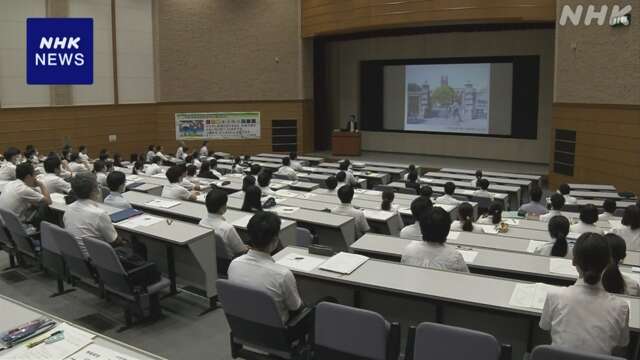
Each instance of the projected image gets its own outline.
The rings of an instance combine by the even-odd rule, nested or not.
[[[434,65],[412,65],[406,66],[405,130],[418,131],[476,133],[489,134],[489,117],[491,64],[456,64]]]

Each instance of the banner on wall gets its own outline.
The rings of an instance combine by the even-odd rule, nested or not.
[[[202,113],[175,113],[176,135],[176,140],[231,139],[260,139],[260,112],[212,112]]]

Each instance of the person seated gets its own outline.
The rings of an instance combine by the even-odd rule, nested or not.
[[[122,163],[123,160],[121,155],[119,153],[115,153],[113,156],[113,166],[116,167],[122,168],[125,167]]]
[[[38,150],[36,149],[34,145],[27,145],[24,152],[24,157],[25,161],[31,162],[33,164],[38,164],[40,161]]]
[[[283,158],[282,159],[282,166],[279,168],[277,173],[286,177],[290,180],[297,181],[297,174],[295,170],[291,167],[291,160],[287,157]]]
[[[615,213],[617,209],[617,204],[616,200],[612,199],[605,199],[603,203],[603,208],[604,212],[603,213],[599,215],[599,220],[597,221],[605,221],[617,219],[619,218],[615,215]]]
[[[97,181],[100,186],[107,186],[106,179],[107,178],[106,165],[104,161],[100,160],[96,160],[93,165],[93,172],[96,176]]]
[[[408,225],[402,228],[399,235],[401,238],[415,240],[422,240],[422,233],[420,227],[419,219],[421,218],[422,214],[432,208],[432,204],[430,200],[420,197],[418,197],[411,202],[410,209],[414,220],[414,224]]]
[[[608,267],[606,268],[602,278],[603,287],[609,292],[629,296],[640,297],[640,284],[633,278],[620,272],[619,266],[627,256],[627,249],[625,240],[613,233],[603,235],[610,248],[612,260]]]
[[[477,185],[479,189],[474,191],[473,196],[477,198],[486,198],[491,200],[492,202],[494,199],[494,195],[488,190],[490,185],[490,184],[489,180],[482,178],[477,181]]]
[[[153,145],[149,145],[146,154],[145,159],[144,159],[146,163],[152,163],[154,158],[156,157],[155,146]]]
[[[350,216],[355,219],[356,240],[370,230],[370,228],[363,211],[355,208],[351,204],[354,194],[354,189],[349,185],[343,185],[338,191],[338,196],[341,202],[341,205],[333,209],[332,213],[340,215]]]
[[[68,194],[71,189],[70,183],[66,181],[60,176],[61,172],[61,161],[56,155],[48,157],[49,158],[45,159],[44,164],[45,174],[37,177],[39,181],[43,183],[46,186],[50,193]]]
[[[444,184],[444,190],[445,194],[437,198],[436,198],[435,202],[438,204],[449,205],[454,205],[456,206],[463,202],[453,197],[455,192],[456,187],[454,183],[449,181]]]
[[[416,168],[414,164],[410,164],[407,169],[407,173],[403,176],[403,179],[406,183],[408,180],[408,175],[412,172],[416,171]]]
[[[327,192],[331,193],[335,193],[338,185],[338,181],[336,177],[332,175],[325,179],[325,184]]]
[[[346,180],[346,172],[344,171],[340,171],[336,173],[337,187],[335,188],[340,189],[342,186],[347,185]]]
[[[290,163],[291,168],[295,170],[296,171],[302,171],[303,169],[303,167],[300,161],[297,160],[298,156],[296,152],[291,152],[289,155],[290,161],[291,159],[291,165]]]
[[[244,169],[241,164],[241,158],[238,156],[236,156],[233,161],[232,169],[231,172],[237,174],[242,174],[244,173]]]
[[[258,212],[263,210],[262,205],[262,193],[259,187],[253,185],[249,185],[246,190],[244,196],[243,202],[241,210],[247,212]]]
[[[570,228],[570,224],[568,219],[561,215],[557,215],[548,220],[548,231],[550,236],[553,241],[547,242],[541,246],[537,247],[533,253],[546,256],[561,257],[571,259],[573,255],[573,246],[567,242],[567,238]]]
[[[475,187],[479,187],[478,182],[483,178],[483,174],[482,170],[476,170],[475,175],[475,179],[473,180],[471,180],[471,186]]]
[[[502,223],[502,215],[503,207],[501,203],[497,201],[493,201],[489,206],[487,213],[483,214],[479,219],[476,220],[477,224],[488,225],[496,225]]]
[[[218,180],[219,178],[215,176],[211,170],[210,169],[210,165],[209,161],[203,161],[201,165],[199,173],[198,172],[198,177],[202,178]]]
[[[415,171],[409,173],[407,179],[405,183],[405,187],[415,189],[417,194],[420,190],[420,184],[418,181],[418,175],[417,171],[413,170]]]
[[[147,166],[145,170],[145,175],[147,176],[151,176],[155,175],[160,174],[163,172],[161,165],[163,161],[161,157],[155,156],[152,161],[152,163]]]
[[[128,200],[127,200],[121,195],[125,191],[126,179],[126,175],[119,171],[112,171],[107,177],[106,182],[108,187],[110,191],[109,195],[104,199],[104,204],[114,207],[122,209],[126,209],[132,207]]]
[[[70,158],[71,160],[68,165],[69,170],[73,173],[76,174],[82,172],[90,172],[90,167],[89,169],[88,163],[86,163],[80,158],[79,153],[73,153]]]
[[[20,155],[20,150],[14,147],[9,147],[4,153],[4,163],[0,169],[0,180],[7,181],[11,181],[16,180],[16,165],[18,162]]]
[[[35,178],[33,166],[28,162],[24,162],[16,166],[16,179],[6,184],[0,194],[0,207],[11,212],[17,216],[19,221],[25,225],[30,224],[37,228],[42,218],[41,212],[44,207],[53,204],[48,190],[45,184]]]
[[[419,188],[418,194],[419,196],[428,200],[431,202],[432,202],[433,192],[432,188],[428,185],[425,185]]]
[[[349,159],[344,159],[343,161],[339,163],[339,169],[340,171],[344,171],[345,175],[345,183],[355,188],[359,185],[357,180],[353,174],[351,168],[351,164]]]
[[[190,191],[181,185],[182,184],[185,172],[185,168],[180,166],[172,166],[167,170],[166,174],[165,174],[170,184],[164,185],[161,195],[162,197],[179,200],[186,200],[195,201],[197,198],[198,192]]]
[[[204,158],[208,157],[209,155],[209,150],[207,146],[208,142],[209,141],[203,141],[202,145],[200,148],[199,152],[197,153],[199,157]]]
[[[381,206],[381,210],[385,211],[389,211],[393,212],[397,214],[398,213],[399,205],[395,204],[393,204],[393,202],[395,198],[395,194],[393,190],[391,189],[386,189],[381,193],[382,201]]]
[[[223,176],[217,169],[217,160],[214,158],[213,158],[209,160],[209,165],[211,173],[212,172],[216,179],[220,180]]]
[[[428,268],[451,271],[464,272],[469,272],[467,265],[461,253],[453,247],[446,245],[447,237],[450,231],[451,221],[450,215],[443,209],[438,207],[433,207],[421,215],[419,222],[422,234],[422,241],[415,241],[410,244],[403,250],[401,260],[403,264]]]
[[[262,167],[258,164],[251,164],[249,170],[249,175],[247,175],[253,177],[257,182],[257,177],[260,172],[262,171]]]
[[[276,192],[275,192],[269,187],[270,185],[271,178],[272,176],[270,171],[264,170],[258,174],[258,178],[257,182],[260,189],[262,193],[262,196],[276,196]]]
[[[162,145],[158,145],[155,149],[155,156],[160,158],[163,161],[168,161],[169,159],[163,152],[164,150]]]
[[[635,205],[630,205],[625,210],[621,222],[621,226],[613,229],[612,232],[625,240],[627,249],[631,251],[640,251],[640,208]]]
[[[543,222],[548,222],[552,217],[559,216],[563,216],[561,211],[565,204],[565,199],[562,195],[558,193],[554,193],[550,198],[551,206],[551,210],[546,214],[540,216],[539,220]]]
[[[106,163],[108,162],[109,158],[109,153],[107,149],[101,149],[99,153],[98,161],[99,160],[100,160]]]
[[[247,191],[248,187],[256,184],[256,178],[255,178],[252,176],[245,176],[242,181],[242,191],[245,192]]]
[[[80,158],[81,162],[85,163],[87,166],[89,163],[90,159],[87,148],[85,145],[80,145],[78,149],[78,157]]]
[[[586,233],[590,232],[599,234],[603,234],[602,229],[598,228],[595,224],[598,220],[598,211],[596,207],[592,204],[589,204],[582,206],[579,217],[580,221],[570,227],[570,232],[580,234]]]
[[[184,178],[182,185],[184,187],[188,190],[199,190],[201,185],[199,180],[197,179],[196,175],[198,171],[198,169],[195,165],[191,164],[189,164],[186,168],[186,175]]]
[[[541,215],[549,213],[546,207],[542,202],[542,191],[539,187],[535,186],[530,190],[530,202],[526,204],[521,205],[518,212],[527,214],[528,215]]]
[[[212,189],[207,195],[205,200],[208,216],[200,221],[198,225],[208,228],[213,229],[216,236],[215,240],[221,242],[216,249],[224,249],[224,253],[216,253],[218,268],[218,272],[222,274],[226,274],[231,260],[247,252],[248,248],[244,243],[233,225],[226,220],[224,216],[227,210],[228,195],[222,190],[218,189]]]
[[[462,232],[466,232],[483,233],[482,227],[473,223],[474,218],[472,205],[466,202],[464,202],[458,206],[458,219],[452,223],[450,227],[451,231]]]
[[[141,160],[143,159],[139,159],[133,163],[132,172],[133,175],[144,174],[144,162]]]
[[[177,148],[176,150],[175,157],[176,159],[180,160],[184,160],[186,157],[187,152],[185,151],[185,147],[184,143],[181,142]]]
[[[249,249],[247,253],[234,259],[231,263],[228,270],[228,277],[230,281],[264,291],[271,295],[275,302],[283,322],[286,323],[292,315],[303,308],[303,303],[297,289],[296,280],[292,272],[286,267],[276,263],[270,255],[279,245],[279,236],[281,222],[278,216],[269,212],[258,212],[252,217],[247,226],[249,237]]]
[[[576,198],[570,195],[571,190],[569,185],[565,183],[559,186],[558,192],[563,195],[565,199],[565,203],[569,205],[574,205],[578,203]]]

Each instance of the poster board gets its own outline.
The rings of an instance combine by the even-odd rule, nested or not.
[[[221,140],[228,139],[260,139],[260,112],[198,112],[196,113],[175,113],[176,140],[200,140],[217,139]]]

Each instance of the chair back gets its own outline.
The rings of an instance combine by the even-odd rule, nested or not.
[[[478,215],[482,215],[487,213],[492,202],[491,199],[484,197],[475,197],[475,196],[470,200],[477,203],[478,211]]]
[[[317,359],[366,359],[379,360],[398,359],[400,333],[399,326],[389,324],[382,316],[377,313],[370,311],[327,302],[322,302],[316,306],[315,326],[313,346]]]
[[[302,227],[297,227],[296,230],[296,244],[294,245],[301,247],[308,247],[313,244],[313,235],[310,230],[307,229]]]
[[[593,354],[575,351],[564,348],[555,347],[550,345],[543,345],[535,348],[532,353],[530,360],[622,360],[623,358],[606,355]]]
[[[18,251],[31,257],[36,259],[36,252],[31,241],[17,215],[8,210],[0,208],[0,214],[9,233]]]
[[[432,359],[465,360],[471,359],[478,360],[500,360],[501,347],[498,341],[492,335],[472,330],[439,324],[431,323],[421,323],[414,329],[410,329],[409,340],[407,346],[407,352],[411,352],[404,357],[408,360],[419,359]]]
[[[57,243],[55,235],[54,228],[58,228],[58,226],[45,221],[40,223],[41,243],[41,253],[42,265],[47,269],[59,275],[63,275],[65,271],[64,259]]]
[[[95,279],[89,266],[88,263],[84,257],[76,239],[64,229],[54,225],[46,226],[50,237],[53,238],[56,245],[65,262],[69,274],[84,281],[89,284],[93,284]]]
[[[0,248],[13,249],[15,249],[15,245],[11,239],[8,231],[0,219]]]
[[[88,238],[84,240],[92,264],[96,270],[104,287],[109,290],[128,295],[131,295],[132,291],[127,273],[121,263],[115,251],[111,245],[104,241]]]

